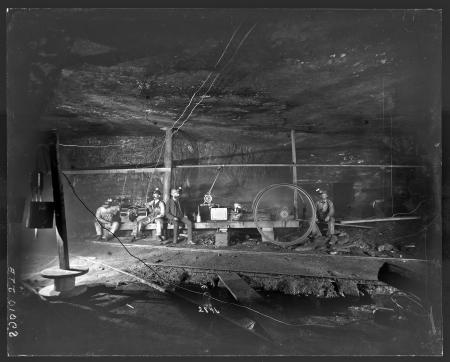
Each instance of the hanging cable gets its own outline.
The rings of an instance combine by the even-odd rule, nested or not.
[[[114,147],[119,147],[124,146],[120,144],[102,145],[81,145],[69,144],[65,144],[59,143],[59,146],[68,147],[86,148],[97,148]]]
[[[175,126],[185,113],[191,104],[193,100],[197,94],[203,87],[209,79],[214,72],[210,72],[206,79],[202,83],[198,89],[194,93],[191,97],[187,105],[184,109],[182,113],[174,122],[170,128],[171,130],[175,128]],[[215,66],[216,67],[220,62],[225,53],[236,34],[242,24],[237,27],[237,28],[232,35],[230,39]],[[164,139],[160,146],[156,147],[155,150],[159,148],[160,150],[159,156],[154,166],[156,168],[161,158],[162,154],[166,141],[166,139]],[[211,84],[208,89],[202,97],[200,102],[195,105],[193,109],[197,107],[203,99],[205,95],[211,88],[220,73],[220,71]],[[189,115],[180,127],[181,128],[193,112],[192,110]],[[179,129],[178,129],[173,133],[176,134]]]
[[[174,129],[179,120],[181,119],[197,94],[203,87],[209,79],[213,73],[214,72],[210,72],[205,80],[203,81],[201,85],[194,93],[191,97],[188,104],[184,109],[182,113],[178,118],[173,124],[170,129]],[[226,52],[230,44],[231,43],[242,24],[236,28],[230,39],[222,53],[219,59],[216,63],[214,67],[215,69],[219,63]]]
[[[237,27],[228,43],[222,53],[215,65],[214,67],[217,67],[220,62],[225,54],[228,48],[242,24],[242,21],[241,24]]]
[[[173,132],[172,136],[179,132],[179,131],[185,124],[189,119],[193,112],[201,103],[216,81],[224,70],[229,66],[240,48],[245,40],[253,30],[256,25],[255,23],[250,30],[246,33],[239,43],[231,58],[228,61],[223,68],[215,77],[209,86],[206,92],[201,96],[200,101],[196,103],[186,118],[178,128]],[[205,80],[200,87],[194,94],[180,116],[172,125],[169,129],[174,129],[176,123],[179,121],[186,111],[197,93],[204,85],[212,74],[212,71]],[[160,161],[166,140],[165,138],[162,143],[158,148],[160,148],[159,156],[154,166],[155,169]],[[225,52],[241,25],[235,30],[235,31],[222,54],[219,60],[221,59],[225,53]],[[220,63],[219,61],[216,64],[216,65]]]
[[[420,207],[426,200],[421,200],[423,201],[420,201],[418,205],[411,211],[403,213],[397,213],[392,215],[392,217],[395,217],[399,215],[409,215],[413,213],[419,209]]]
[[[244,36],[238,45],[238,46],[232,56],[228,61],[224,67],[215,77],[211,83],[207,90],[201,97],[199,101],[195,105],[190,112],[186,118],[173,134],[175,134],[182,128],[189,119],[192,114],[197,107],[199,105],[200,105],[217,80],[225,71],[232,61],[236,55],[238,51],[244,42],[253,30],[255,28],[256,24],[254,24],[251,28]]]

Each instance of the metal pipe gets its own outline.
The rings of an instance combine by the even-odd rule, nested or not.
[[[343,225],[346,224],[364,223],[377,222],[395,221],[410,220],[416,220],[421,218],[418,216],[412,216],[410,217],[396,217],[384,218],[370,219],[350,220],[343,220],[339,222]]]

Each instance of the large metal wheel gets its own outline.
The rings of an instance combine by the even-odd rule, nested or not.
[[[296,185],[287,183],[280,183],[267,186],[258,193],[254,199],[252,207],[255,225],[263,239],[280,246],[286,247],[303,243],[306,240],[313,229],[316,217],[315,203],[309,194],[304,190]],[[273,233],[268,231],[273,224]]]

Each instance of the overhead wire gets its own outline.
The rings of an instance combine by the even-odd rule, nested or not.
[[[185,113],[191,104],[193,100],[197,94],[203,87],[209,79],[213,73],[213,71],[208,74],[208,75],[206,79],[204,80],[200,86],[194,93],[191,97],[188,104],[184,109],[182,113],[178,118],[173,124],[170,129],[175,129],[175,126]],[[232,35],[221,55],[215,65],[214,67],[215,69],[220,62],[226,52],[228,48],[242,24],[242,22],[235,30]]]
[[[200,98],[200,99],[194,106],[186,118],[173,134],[175,135],[186,123],[187,122],[194,111],[203,101],[206,97],[208,93],[214,85],[217,80],[226,70],[229,66],[244,42],[253,30],[257,24],[255,23],[247,32],[241,40],[238,45],[233,54],[224,67],[214,78],[207,90]]]
[[[198,89],[194,92],[185,108],[183,110],[181,114],[173,123],[170,129],[174,129],[176,125],[186,112],[194,99],[198,93],[205,85],[211,76],[214,72],[212,70],[204,80]],[[242,22],[234,31],[231,37],[226,45],[214,67],[215,68],[219,65],[227,51],[231,43],[235,37],[242,25]],[[64,144],[60,143],[59,145],[65,147],[93,148],[119,147],[123,145],[120,144],[106,145],[86,145]],[[207,93],[212,87],[220,74],[220,70],[206,92],[201,98],[200,102],[197,103],[191,111],[188,116],[183,122],[182,126],[180,128],[184,125],[189,118],[193,112],[205,97]],[[152,150],[151,149],[150,154],[160,149],[160,153],[158,158],[153,168],[156,168],[160,160],[162,155],[162,151],[166,141],[165,138],[161,145],[157,146]],[[243,40],[239,44],[237,50],[242,46]],[[249,33],[244,36],[244,40],[245,40]],[[236,53],[236,50],[232,57],[233,58]],[[175,131],[174,134],[178,132],[178,130]],[[229,62],[225,65],[227,65],[231,62]],[[151,175],[149,183],[151,181]],[[147,194],[148,196],[148,189]]]
[[[255,23],[250,30],[246,33],[239,43],[233,54],[226,64],[222,70],[218,72],[209,86],[205,93],[201,96],[199,101],[193,107],[188,115],[178,128],[173,132],[172,137],[185,125],[194,111],[201,103],[207,95],[221,74],[231,63],[240,48],[245,40],[253,30],[256,25]],[[189,103],[184,109],[181,115],[175,121],[170,128],[170,130],[174,130],[175,126],[185,113],[191,104],[194,98],[197,94],[203,87],[211,76],[213,72],[210,73],[190,99]],[[231,37],[215,66],[215,68],[219,64],[227,50],[232,41],[240,28],[242,24],[242,22],[234,32]],[[154,166],[156,168],[161,158],[164,146],[166,142],[166,138],[165,137],[160,147],[160,151],[159,156]],[[151,175],[149,182],[150,183],[151,179],[154,175]],[[147,193],[146,199],[148,195]]]
[[[176,125],[183,116],[191,104],[193,100],[200,90],[202,89],[213,73],[214,72],[210,72],[206,78],[199,87],[194,93],[191,97],[187,105],[183,110],[181,114],[174,122],[170,128],[170,131],[174,129]],[[214,84],[220,74],[220,71],[214,79],[208,89],[202,97],[200,102],[195,105],[187,117],[183,122],[181,126],[172,134],[172,136],[178,132],[180,128],[184,125],[191,115],[193,111],[201,102]],[[240,28],[242,24],[242,22],[235,30],[232,35],[226,46],[215,65],[214,68],[219,64],[226,52],[229,46]],[[160,146],[156,146],[155,150],[159,148],[160,152],[157,160],[155,164],[154,163],[154,168],[156,168],[160,161],[164,147],[166,142],[166,138],[165,137]],[[153,176],[152,174],[148,182],[150,183]],[[148,196],[148,186],[147,188],[146,199]]]

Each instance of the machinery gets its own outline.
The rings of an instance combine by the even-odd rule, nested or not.
[[[210,188],[206,194],[204,196],[204,204],[201,206],[209,206],[210,208],[213,207],[212,201],[213,201],[212,195],[211,193],[214,186],[218,178],[224,167],[225,166],[221,166],[217,168],[217,173],[213,182]]]
[[[254,221],[257,228],[263,239],[278,245],[285,247],[303,243],[312,231],[316,217],[316,211],[314,202],[312,198],[306,191],[294,184],[281,183],[268,186],[259,191],[254,200],[252,206]]]

